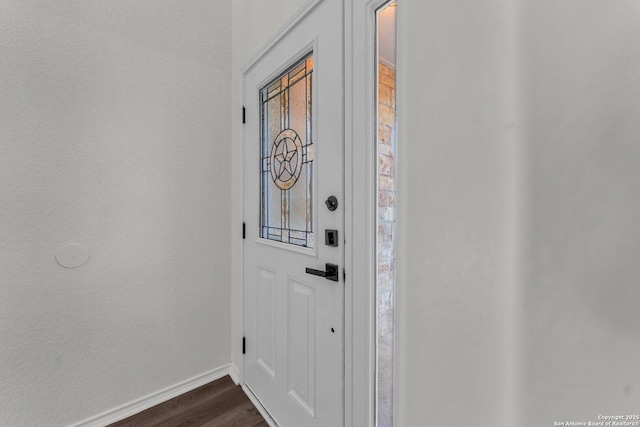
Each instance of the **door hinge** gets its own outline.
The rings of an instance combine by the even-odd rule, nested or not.
[[[343,267],[343,281],[347,282],[346,281],[346,271]]]
[[[242,238],[245,239],[246,237],[246,224],[247,223],[243,222],[242,229]]]
[[[243,105],[242,110],[242,123],[245,124],[246,122],[246,109]]]
[[[245,354],[246,352],[246,339],[243,335],[242,342],[242,354]]]

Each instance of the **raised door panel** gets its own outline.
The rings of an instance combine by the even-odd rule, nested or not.
[[[276,375],[276,289],[276,273],[263,267],[258,267],[257,293],[258,297],[256,301],[257,305],[256,309],[257,317],[257,355],[258,363],[269,375],[275,379]]]
[[[316,345],[315,337],[316,323],[316,291],[313,286],[290,277],[289,282],[289,300],[288,317],[289,321],[288,370],[288,380],[289,394],[294,401],[301,406],[310,417],[315,418],[316,368],[315,357],[316,353],[315,349]]]

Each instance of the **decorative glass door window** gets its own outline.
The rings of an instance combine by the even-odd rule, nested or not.
[[[279,77],[267,85],[260,91],[261,108],[261,194],[260,237],[271,240],[312,248],[314,247],[313,218],[313,163],[312,120],[312,87],[313,55],[309,54]]]

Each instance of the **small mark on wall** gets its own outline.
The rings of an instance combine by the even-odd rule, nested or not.
[[[89,258],[89,250],[83,245],[73,243],[64,246],[57,251],[56,260],[59,265],[65,268],[76,268],[82,266]]]

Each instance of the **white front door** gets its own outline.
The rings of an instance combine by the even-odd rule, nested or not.
[[[244,242],[244,331],[246,342],[244,360],[244,383],[281,427],[323,426],[338,427],[343,425],[344,411],[344,279],[344,152],[343,127],[342,14],[342,0],[321,0],[255,62],[244,75],[244,215],[246,234]]]

